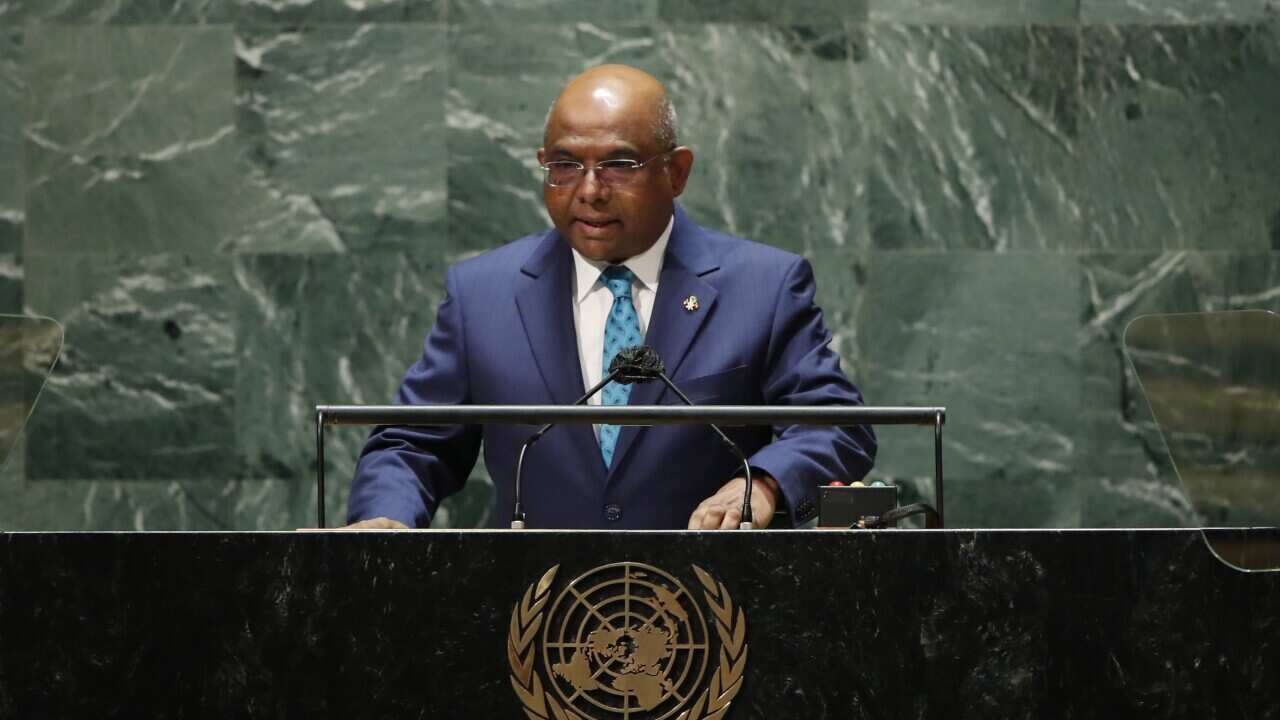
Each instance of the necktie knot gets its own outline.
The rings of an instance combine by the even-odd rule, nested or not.
[[[610,291],[615,299],[632,297],[632,284],[636,276],[630,269],[621,265],[611,265],[603,271],[601,277],[602,281]]]

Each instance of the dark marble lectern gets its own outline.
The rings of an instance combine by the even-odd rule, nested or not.
[[[727,697],[729,718],[1192,717],[1280,718],[1280,575],[1239,573],[1213,559],[1197,531],[774,531],[707,533],[660,532],[424,531],[419,532],[3,534],[0,543],[0,718],[363,718],[714,717]]]

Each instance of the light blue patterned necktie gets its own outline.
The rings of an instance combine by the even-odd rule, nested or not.
[[[637,313],[632,301],[632,283],[636,276],[625,266],[612,265],[603,271],[601,280],[614,296],[614,301],[607,318],[604,335],[602,377],[607,376],[610,365],[620,351],[629,347],[641,345],[643,341]],[[605,467],[610,467],[620,430],[618,425],[599,425],[599,442]],[[602,405],[627,405],[632,386],[611,381],[603,390]]]

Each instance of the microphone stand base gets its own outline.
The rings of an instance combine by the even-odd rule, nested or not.
[[[522,520],[513,520],[511,523],[510,528],[514,530],[521,530],[525,529],[525,522]]]

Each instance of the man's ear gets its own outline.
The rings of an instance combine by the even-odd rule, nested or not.
[[[688,180],[692,168],[694,157],[692,150],[681,145],[671,152],[668,163],[668,170],[674,198],[681,195]]]
[[[539,165],[543,165],[545,156],[545,148],[541,147],[537,150],[536,157]]]

